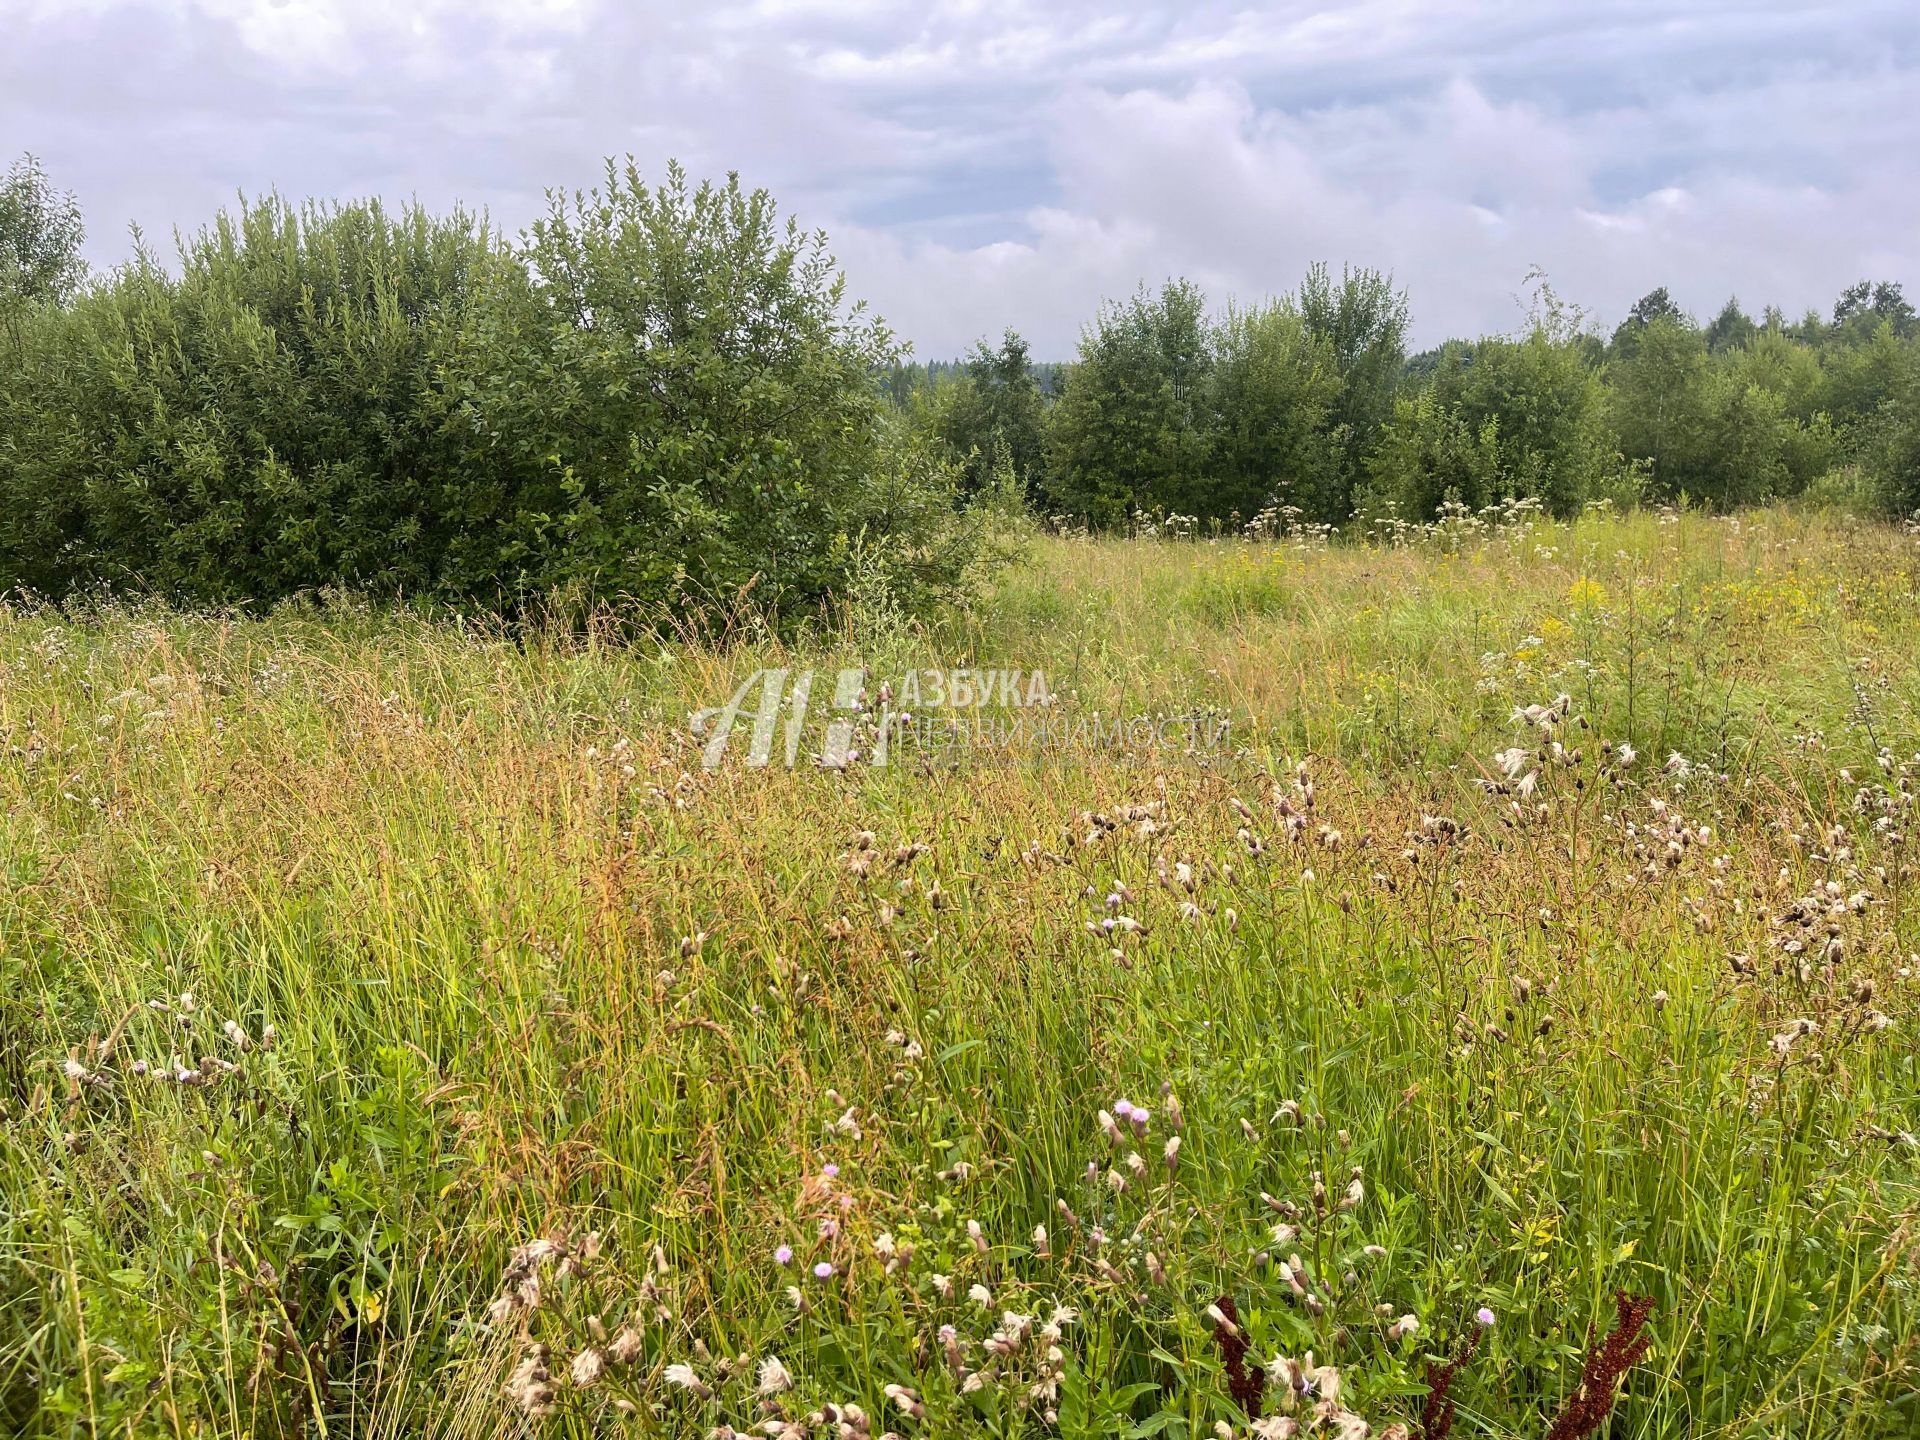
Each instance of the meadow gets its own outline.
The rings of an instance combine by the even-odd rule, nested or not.
[[[877,584],[799,641],[752,629],[643,639],[616,625],[546,631],[327,600],[195,615],[143,604],[0,608],[0,1425],[13,1436],[1091,1436],[1888,1437],[1920,1434],[1920,1083],[1914,783],[1920,768],[1920,533],[1807,509],[1544,519],[1527,509],[1407,531],[1392,544],[1051,536],[937,624],[908,620]],[[857,666],[879,683],[931,667],[1044,671],[1059,717],[1203,716],[1228,724],[1220,744],[893,745],[886,764],[705,767],[689,713],[722,704],[756,669]]]

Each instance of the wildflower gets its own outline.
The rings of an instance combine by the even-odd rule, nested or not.
[[[687,1391],[701,1401],[711,1399],[713,1391],[700,1378],[691,1365],[683,1363],[675,1363],[666,1367],[663,1377],[667,1384]]]
[[[884,1386],[883,1395],[915,1420],[924,1419],[925,1407],[914,1392],[905,1386],[896,1383]]]
[[[570,1369],[570,1374],[573,1384],[579,1389],[589,1388],[598,1383],[605,1369],[605,1357],[599,1349],[590,1347],[581,1351],[573,1360]]]
[[[242,1026],[232,1019],[228,1019],[223,1024],[223,1032],[228,1041],[239,1051],[246,1052],[252,1048],[252,1041]]]
[[[1355,1167],[1351,1180],[1340,1203],[1339,1207],[1342,1211],[1355,1209],[1363,1202],[1365,1195],[1365,1188],[1359,1167]]]
[[[1049,1258],[1051,1254],[1048,1233],[1045,1225],[1035,1225],[1032,1238],[1034,1254],[1040,1258]]]
[[[767,1356],[760,1364],[757,1374],[756,1392],[762,1396],[769,1396],[790,1390],[793,1385],[792,1376],[777,1357]]]
[[[1163,1265],[1153,1251],[1147,1251],[1144,1258],[1144,1263],[1149,1275],[1151,1282],[1157,1286],[1164,1286],[1167,1281],[1167,1275]]]
[[[966,1229],[970,1240],[976,1252],[984,1256],[989,1253],[989,1247],[986,1241],[981,1227],[977,1221],[971,1219],[966,1222]]]
[[[1637,758],[1637,752],[1630,743],[1623,743],[1615,749],[1615,762],[1621,768],[1629,768]]]
[[[953,1284],[951,1278],[944,1274],[936,1273],[931,1276],[931,1282],[937,1294],[943,1299],[951,1299],[953,1294]]]
[[[1417,1317],[1411,1313],[1400,1316],[1388,1329],[1387,1334],[1389,1339],[1394,1341],[1417,1334],[1420,1326]]]
[[[1163,1155],[1165,1165],[1170,1175],[1175,1170],[1179,1151],[1181,1147],[1182,1141],[1180,1136],[1176,1135],[1169,1138],[1164,1148]]]
[[[835,1273],[835,1268],[830,1262],[822,1261],[815,1264],[812,1271],[815,1278],[822,1281],[832,1278]]]
[[[794,1253],[791,1246],[786,1244],[780,1244],[773,1253],[773,1259],[778,1266],[785,1267],[792,1262]]]
[[[992,1292],[984,1284],[976,1283],[969,1288],[968,1297],[972,1302],[984,1309],[990,1309],[993,1302]]]
[[[643,1338],[641,1332],[633,1326],[629,1325],[622,1328],[614,1337],[608,1348],[608,1356],[619,1364],[628,1365],[638,1358],[643,1348]]]
[[[526,1353],[510,1375],[504,1387],[507,1398],[531,1418],[540,1419],[552,1413],[556,1393],[549,1366],[550,1352],[545,1345],[533,1345]]]
[[[1477,1310],[1474,1317],[1477,1324],[1484,1328],[1493,1326],[1496,1318],[1494,1311],[1490,1308],[1484,1306]]]

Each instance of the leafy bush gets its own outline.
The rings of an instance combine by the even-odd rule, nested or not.
[[[269,601],[323,585],[513,607],[560,590],[588,602],[618,597],[649,604],[738,597],[787,615],[813,608],[842,590],[857,550],[884,550],[905,601],[918,605],[960,583],[974,551],[954,518],[955,474],[929,451],[891,439],[873,373],[897,353],[885,328],[848,303],[823,239],[778,222],[772,200],[737,183],[691,188],[678,168],[658,189],[610,163],[605,188],[563,199],[515,246],[469,214],[387,213],[378,203],[296,207],[272,196],[184,242],[175,279],[146,252],[65,310],[41,309],[28,318],[0,417],[0,582],[61,594],[85,585],[136,586],[199,602]]]
[[[377,203],[296,207],[270,196],[183,242],[177,279],[145,251],[64,312],[41,313],[24,360],[33,387],[8,407],[0,466],[0,575],[54,593],[89,584],[136,585],[204,602],[270,599],[321,584],[347,583],[390,592],[432,589],[455,524],[444,501],[460,479],[447,470],[435,371],[443,326],[502,252],[482,222],[461,212],[438,219],[413,206],[394,218]]]
[[[1539,499],[1555,516],[1571,516],[1591,501],[1632,499],[1638,481],[1619,453],[1605,415],[1605,388],[1571,321],[1555,309],[1550,292],[1542,291],[1547,307],[1522,339],[1496,338],[1444,349],[1425,389],[1399,399],[1369,460],[1370,482],[1362,509],[1376,510],[1390,504],[1408,518],[1432,517],[1449,499],[1476,511],[1506,498]]]

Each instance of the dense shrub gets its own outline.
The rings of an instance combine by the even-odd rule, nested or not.
[[[1203,294],[1189,282],[1169,282],[1157,296],[1142,292],[1126,305],[1107,305],[1086,333],[1050,418],[1049,501],[1054,508],[1098,525],[1118,523],[1139,512],[1171,513],[1218,521],[1247,520],[1271,503],[1291,505],[1314,522],[1338,523],[1349,516],[1359,461],[1390,409],[1404,358],[1405,301],[1375,271],[1348,272],[1337,285],[1317,266],[1295,296],[1208,319]]]
[[[1424,388],[1400,398],[1370,458],[1365,510],[1391,505],[1404,517],[1428,518],[1449,499],[1476,510],[1508,498],[1539,498],[1551,513],[1568,517],[1591,501],[1632,499],[1637,479],[1619,453],[1605,417],[1605,387],[1573,328],[1549,316],[1542,316],[1522,339],[1489,339],[1471,346],[1447,346]]]
[[[841,591],[854,565],[886,567],[910,604],[957,585],[972,551],[954,519],[952,468],[887,421],[872,374],[896,353],[886,329],[849,304],[823,240],[779,223],[770,197],[729,183],[692,189],[679,171],[652,189],[629,167],[609,169],[605,188],[561,199],[518,245],[503,244],[474,216],[261,201],[182,243],[177,277],[144,253],[66,309],[38,309],[25,325],[0,418],[0,582],[58,593],[87,585],[137,586],[201,602],[265,601],[328,585],[510,606],[560,590],[587,601],[738,598],[793,614]]]
[[[10,391],[0,452],[0,570],[8,581],[57,592],[88,583],[133,584],[197,600],[271,599],[310,586],[341,582],[389,592],[433,589],[452,527],[442,499],[461,479],[447,468],[435,369],[446,326],[502,252],[481,221],[461,213],[438,219],[415,207],[393,217],[376,204],[297,208],[270,197],[182,242],[176,277],[145,252],[62,312],[41,311],[27,337],[21,388]]]
[[[1861,456],[1874,497],[1886,511],[1906,518],[1920,518],[1920,360],[1910,359],[1891,395],[1873,419]]]
[[[964,488],[970,496],[991,487],[1001,466],[1010,471],[1019,489],[1033,502],[1043,502],[1047,492],[1044,422],[1045,401],[1026,340],[1009,329],[996,349],[981,340],[949,380],[933,385],[924,397],[929,410],[926,423],[962,467]]]
[[[1823,411],[1803,418],[1793,412],[1818,402],[1804,370],[1784,359],[1776,340],[1710,357],[1704,336],[1683,320],[1663,314],[1642,327],[1631,351],[1613,363],[1611,380],[1612,423],[1624,454],[1647,462],[1652,490],[1665,498],[1688,497],[1722,510],[1798,493],[1830,463],[1834,452],[1829,423]]]
[[[1080,354],[1052,416],[1048,500],[1055,509],[1098,525],[1119,525],[1139,510],[1180,509],[1204,480],[1209,435],[1202,389],[1214,358],[1208,340],[1203,295],[1187,282],[1172,282],[1156,296],[1143,291],[1125,305],[1106,305],[1081,339]]]

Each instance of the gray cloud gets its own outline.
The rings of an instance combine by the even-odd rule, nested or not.
[[[1655,283],[1704,312],[1735,291],[1750,305],[1822,306],[1860,274],[1920,281],[1920,21],[1910,4],[1598,3],[1572,8],[1476,0],[1346,5],[1094,4],[1087,0],[955,0],[927,5],[808,0],[683,5],[555,0],[0,0],[0,153],[35,149],[86,204],[97,264],[124,258],[130,222],[156,236],[201,222],[239,191],[464,200],[514,228],[536,213],[545,186],[591,183],[603,154],[632,152],[648,170],[677,155],[699,174],[736,169],[833,237],[853,284],[925,355],[947,355],[1011,323],[1061,357],[1099,300],[1178,273],[1244,298],[1288,290],[1313,259],[1385,265],[1411,290],[1418,338],[1513,326],[1523,276],[1540,264],[1566,296],[1610,319]]]

